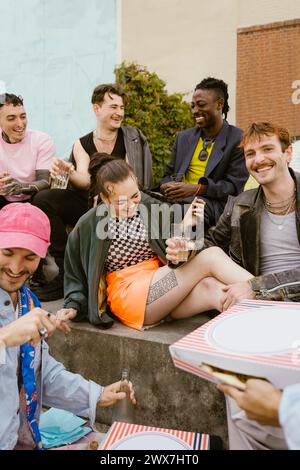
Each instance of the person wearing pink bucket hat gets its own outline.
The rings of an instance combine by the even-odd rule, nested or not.
[[[38,208],[28,203],[13,203],[6,206],[0,211],[0,249],[9,248],[22,248],[31,251],[41,258],[45,258],[50,244],[50,223],[48,217]]]
[[[43,340],[59,327],[65,331],[67,317],[58,320],[55,316],[41,309],[40,301],[26,286],[26,282],[36,269],[42,257],[46,257],[50,236],[50,224],[46,215],[39,209],[28,203],[12,203],[0,210],[0,398],[0,450],[43,449],[39,427],[39,419],[42,406],[61,408],[83,417],[88,417],[92,426],[96,416],[96,407],[107,407],[124,398],[126,393],[121,392],[121,381],[104,387],[69,372],[49,354],[48,346]],[[135,404],[134,393],[131,382],[129,388],[131,399]],[[22,321],[27,334],[21,334],[20,330]],[[15,330],[18,341],[13,339],[13,330]],[[21,344],[25,341],[30,341],[30,343]]]

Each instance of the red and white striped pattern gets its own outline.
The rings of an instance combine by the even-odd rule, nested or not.
[[[248,300],[236,305],[205,324],[172,345],[173,348],[199,352],[206,352],[213,356],[220,356],[220,351],[211,344],[207,339],[207,332],[213,325],[221,319],[234,313],[241,313],[246,312],[254,308],[263,308],[267,305],[272,305],[283,308],[294,309],[300,309],[300,303],[290,302],[262,301],[252,301]],[[293,369],[300,370],[300,361],[295,361],[294,359],[293,352],[284,352],[279,354],[265,355],[239,355],[235,353],[230,353],[222,351],[222,357],[239,359],[250,362],[282,367],[282,366]],[[199,370],[196,375],[206,378],[203,371]],[[180,368],[183,368],[184,364],[179,365],[180,361],[176,359]],[[193,373],[196,373],[196,367],[193,367]],[[173,356],[173,360],[175,364],[175,360]]]
[[[132,435],[144,432],[153,432],[164,433],[169,434],[181,440],[189,445],[193,450],[193,446],[196,438],[197,449],[202,450],[209,450],[209,435],[205,434],[198,434],[191,432],[180,431],[167,429],[141,425],[124,423],[122,422],[115,422],[111,427],[104,443],[102,446],[102,450],[107,450],[111,449],[114,444],[124,438]]]

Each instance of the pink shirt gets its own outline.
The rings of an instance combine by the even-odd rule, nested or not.
[[[2,131],[0,128],[0,173],[4,171],[8,171],[12,177],[21,182],[30,183],[36,180],[36,170],[50,170],[53,157],[57,156],[53,140],[50,136],[43,132],[32,130],[27,130],[24,138],[21,142],[14,144],[10,144],[4,141],[2,137]],[[29,199],[30,195],[17,195],[15,196],[7,196],[6,200],[16,202],[22,200]]]

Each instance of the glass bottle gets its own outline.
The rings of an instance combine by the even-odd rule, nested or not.
[[[113,409],[113,417],[112,422],[118,421],[121,422],[132,423],[134,420],[134,412],[133,405],[130,399],[129,376],[129,369],[123,369],[121,379],[121,384],[120,391],[125,392],[126,396],[125,398],[116,402]]]

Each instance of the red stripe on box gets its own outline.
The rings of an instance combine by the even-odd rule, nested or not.
[[[208,352],[219,357],[220,351],[208,343],[206,339],[207,330],[221,318],[219,317],[225,317],[235,312],[236,313],[246,312],[251,309],[265,307],[265,305],[278,305],[278,302],[274,301],[246,301],[241,304],[239,304],[224,312],[217,317],[180,340],[174,344],[174,346],[194,351],[200,351]],[[294,361],[294,356],[295,352],[290,352],[279,354],[275,354],[271,356],[259,355],[240,355],[233,353],[226,353],[222,351],[222,356],[230,358],[234,357],[238,359],[247,360],[254,362],[259,362],[276,366],[276,365],[280,366],[284,365],[292,369],[300,369],[300,361]],[[300,305],[292,302],[285,302],[283,306],[281,302],[280,307],[291,309],[289,308],[299,309]]]
[[[209,437],[206,433],[205,435],[204,433],[203,438],[201,445],[201,450],[209,450]]]
[[[106,440],[104,447],[102,448],[106,449],[110,444],[113,440],[117,429],[119,424],[120,423],[114,423],[111,429],[110,435],[108,437],[107,442]]]

